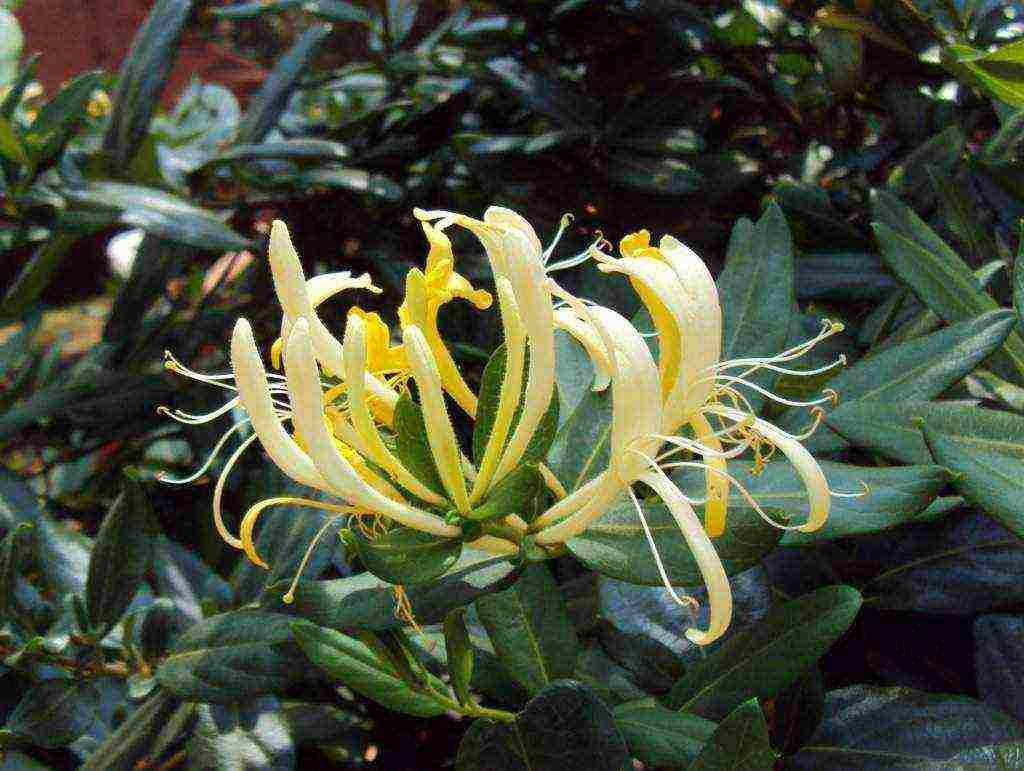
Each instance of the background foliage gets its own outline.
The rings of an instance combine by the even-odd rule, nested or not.
[[[226,4],[157,0],[120,73],[84,72],[53,94],[38,94],[13,15],[0,15],[0,133],[2,337],[0,344],[0,618],[0,734],[5,768],[293,768],[306,761],[353,767],[559,768],[623,769],[631,756],[654,768],[1016,768],[1024,764],[1024,589],[1024,337],[1024,274],[1017,225],[1024,211],[1024,50],[1021,3],[984,0],[872,2],[511,2],[440,4],[278,0]],[[613,240],[639,227],[676,234],[719,270],[728,356],[763,355],[813,335],[825,314],[847,325],[813,363],[844,354],[851,364],[828,382],[843,399],[810,443],[835,489],[872,488],[866,499],[838,499],[823,531],[780,535],[737,501],[718,547],[733,578],[737,613],[728,636],[709,651],[697,651],[681,634],[690,622],[659,590],[632,514],[613,511],[556,562],[527,568],[465,559],[444,580],[409,588],[421,633],[399,627],[389,590],[330,542],[316,553],[294,607],[278,599],[321,517],[303,510],[267,517],[259,541],[270,575],[226,553],[209,522],[210,486],[159,486],[154,473],[195,468],[218,438],[208,426],[186,431],[155,416],[156,404],[199,412],[214,397],[162,372],[163,350],[202,370],[223,368],[229,325],[243,313],[270,337],[278,321],[263,260],[265,224],[274,216],[287,220],[310,269],[371,269],[392,305],[406,270],[424,255],[413,205],[478,212],[493,202],[514,207],[551,234],[564,211],[577,215],[566,250],[577,251],[600,230]],[[262,87],[244,106],[224,87],[196,82],[167,111],[158,106],[184,30],[223,35],[271,69]],[[561,430],[548,457],[564,482],[586,479],[578,431],[607,425],[607,402],[588,391],[589,367],[563,340]],[[458,357],[479,378],[497,337],[494,318],[482,323],[453,308],[445,320]],[[742,478],[780,513],[799,517],[803,492],[785,466]],[[254,453],[228,486],[233,511],[285,485]],[[568,279],[580,293],[634,312],[629,289],[582,268]],[[103,256],[108,239],[127,228],[143,234],[130,269],[110,271]],[[517,715],[514,724],[450,718],[471,692]],[[684,543],[664,531],[667,566],[681,585],[696,583]],[[459,270],[481,281],[483,260],[467,240]],[[807,419],[764,404],[762,410],[793,431]],[[806,385],[783,377],[770,386],[796,397]]]

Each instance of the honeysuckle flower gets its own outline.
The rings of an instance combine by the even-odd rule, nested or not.
[[[653,246],[647,230],[623,238],[618,258],[600,250],[601,238],[583,254],[548,265],[555,244],[545,250],[530,223],[510,209],[490,207],[480,219],[453,212],[414,210],[430,246],[424,269],[409,270],[404,299],[397,311],[400,342],[380,315],[354,306],[348,314],[340,339],[318,318],[318,306],[346,289],[379,292],[368,275],[334,273],[307,280],[283,223],[275,222],[270,235],[270,263],[282,315],[280,339],[271,348],[271,361],[283,374],[267,373],[248,322],[240,318],[231,337],[231,373],[202,376],[169,357],[168,368],[238,394],[206,416],[163,410],[182,423],[210,421],[240,406],[247,416],[228,430],[205,465],[184,483],[203,474],[229,439],[250,424],[254,433],[232,453],[214,487],[213,519],[223,539],[263,566],[253,535],[261,512],[276,505],[311,506],[332,514],[309,547],[296,582],[317,541],[337,517],[373,518],[375,532],[390,522],[503,555],[553,553],[624,498],[632,500],[663,582],[677,603],[693,603],[673,588],[634,486],[642,483],[666,504],[693,554],[709,591],[709,628],[688,630],[687,637],[700,645],[715,641],[729,626],[732,603],[729,582],[712,540],[727,528],[728,496],[732,487],[772,524],[811,532],[826,521],[832,493],[818,464],[795,436],[757,417],[740,389],[749,388],[784,404],[808,406],[820,421],[820,404],[835,398],[832,391],[810,403],[789,401],[748,380],[757,370],[815,375],[843,362],[804,372],[783,367],[841,328],[827,323],[819,335],[774,357],[721,360],[722,315],[714,280],[697,254],[669,235]],[[468,418],[476,418],[479,403],[438,330],[438,317],[444,305],[458,298],[486,311],[493,297],[458,274],[448,229],[463,227],[479,239],[491,267],[504,340],[504,366],[485,444],[476,467],[461,451],[446,400],[450,398]],[[609,462],[595,477],[570,493],[528,450],[556,395],[555,330],[564,330],[582,345],[594,366],[594,390],[611,389],[612,411]],[[230,532],[222,515],[224,480],[242,453],[257,439],[273,462],[298,484],[321,491],[338,502],[280,496],[258,502],[242,518],[238,536]],[[777,449],[791,462],[808,490],[809,514],[799,525],[783,525],[772,520],[728,471],[728,460],[750,452],[759,465]],[[625,274],[651,314],[659,344],[656,359],[644,334],[618,312],[577,297],[559,286],[551,274],[593,258],[601,271]],[[436,475],[433,483],[405,463],[394,442],[396,405],[414,386]],[[495,509],[493,501],[525,471],[544,480],[544,511]],[[700,468],[706,476],[702,495],[694,497],[681,490],[666,471],[681,467]],[[704,522],[697,516],[696,505],[704,505]],[[556,241],[571,221],[564,217]]]

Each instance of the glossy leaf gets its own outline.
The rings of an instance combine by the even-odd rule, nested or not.
[[[696,715],[667,709],[651,697],[621,704],[612,709],[616,724],[626,741],[631,755],[648,765],[656,767],[680,767],[697,758],[705,744],[712,737],[716,727],[714,723]]]
[[[170,654],[157,669],[156,676],[161,685],[179,698],[224,703],[280,691],[303,680],[308,676],[303,664],[303,656],[292,638],[291,625],[294,620],[285,615],[254,610],[239,610],[207,618],[192,627],[179,637]]]
[[[332,679],[392,710],[421,717],[433,717],[443,713],[447,706],[428,693],[418,691],[400,678],[398,672],[360,641],[336,631],[305,622],[293,622],[292,627],[297,641],[308,659]]]
[[[568,549],[589,568],[607,576],[631,583],[660,587],[662,581],[634,505],[628,498],[610,509],[588,527],[586,531],[567,542]],[[727,526],[723,534],[711,540],[727,572],[732,575],[754,566],[779,543],[784,531],[766,522],[750,507],[730,505]],[[665,568],[673,584],[687,586],[703,583],[703,576],[678,525],[664,504],[654,501],[642,501],[645,517],[657,544]],[[769,501],[765,506],[774,507],[776,501]]]
[[[755,626],[732,635],[715,651],[702,661],[696,662],[672,689],[666,701],[671,708],[697,713],[713,719],[721,719],[751,696],[771,698],[804,673],[851,625],[861,606],[861,595],[850,586],[829,586],[789,602],[773,610]]]
[[[826,700],[826,720],[801,752],[787,760],[787,768],[806,769],[841,767],[864,769],[912,769],[929,767],[929,761],[946,759],[966,749],[1024,738],[1024,729],[1013,719],[981,703],[966,697],[923,693],[909,689],[855,685],[828,693]]]
[[[689,771],[770,771],[775,767],[776,754],[770,746],[767,723],[757,700],[751,699],[738,707],[724,718],[706,744],[700,754],[689,767]]]
[[[466,624],[466,612],[464,608],[456,608],[446,615],[443,623],[446,657],[448,669],[454,690],[460,703],[464,705],[471,703],[470,687],[473,675],[474,651]]]
[[[993,614],[979,617],[974,624],[974,659],[978,693],[984,702],[1020,720],[1024,720],[1024,649],[1021,644],[1024,639],[1024,615]]]
[[[819,667],[815,666],[779,693],[774,702],[774,713],[771,728],[771,744],[785,754],[792,754],[799,750],[816,731],[824,716],[824,704],[825,696],[824,681]]]
[[[408,393],[403,393],[395,404],[393,424],[395,435],[395,454],[404,467],[408,469],[416,478],[430,489],[441,495],[446,494],[427,436],[426,427],[421,408],[412,399]]]
[[[120,619],[142,584],[152,561],[159,524],[144,490],[138,481],[127,478],[122,492],[108,511],[96,538],[90,560],[86,592],[86,607],[91,627],[99,637],[104,636]]]
[[[291,580],[267,588],[264,605],[273,610],[303,617],[319,625],[331,628],[356,628],[380,631],[402,626],[404,622],[394,615],[395,602],[393,587],[367,572],[346,578],[323,581],[299,581],[293,604],[286,605],[280,600]],[[414,616],[420,624],[440,623],[451,609],[467,605],[480,596],[503,584],[513,573],[513,566],[506,559],[465,548],[459,561],[449,573],[436,581],[409,588],[407,592]]]
[[[529,565],[514,585],[507,589],[489,594],[476,600],[475,607],[499,658],[510,674],[534,696],[555,679],[569,677],[573,674],[578,653],[578,642],[559,590],[546,565],[535,563]]]
[[[394,526],[387,532],[370,540],[359,528],[352,528],[352,536],[361,560],[368,571],[382,580],[394,585],[410,586],[433,581],[448,571],[456,564],[464,546],[459,539],[445,538],[402,526]]]
[[[969,422],[947,432],[925,422],[923,428],[924,439],[934,458],[953,472],[958,491],[967,499],[979,506],[1019,537],[1024,538],[1024,511],[1021,506],[1021,497],[1024,492],[1024,480],[1020,473],[1024,450],[1024,419],[1007,413],[979,409],[969,414]]]
[[[467,514],[468,519],[483,521],[515,514],[528,520],[533,509],[533,503],[537,496],[544,488],[544,481],[535,465],[522,465],[507,475],[491,489],[484,501]]]
[[[35,685],[26,693],[8,718],[4,728],[16,736],[41,747],[52,748],[64,747],[75,740],[89,729],[97,718],[99,695],[95,688],[85,680],[79,682],[63,679],[51,679]]]
[[[157,107],[171,69],[176,61],[182,34],[193,9],[192,0],[160,0],[153,7],[137,34],[121,69],[118,86],[113,98],[113,108],[102,147],[112,155],[114,168],[121,172],[125,171],[138,150],[149,129],[150,120]]]

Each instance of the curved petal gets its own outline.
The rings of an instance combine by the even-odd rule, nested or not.
[[[516,410],[521,400],[523,369],[525,357],[525,332],[510,282],[505,277],[498,277],[496,283],[504,335],[506,358],[505,369],[499,394],[499,401],[492,428],[469,501],[475,504],[489,488],[507,439]]]
[[[458,537],[462,529],[448,525],[436,516],[385,496],[364,481],[338,450],[324,420],[320,383],[310,334],[305,322],[298,322],[289,340],[286,356],[286,375],[293,402],[294,422],[309,446],[310,457],[335,494],[352,504],[390,518],[409,527],[448,537]]]
[[[611,382],[611,365],[606,351],[602,342],[597,334],[589,324],[579,318],[572,309],[566,307],[554,311],[554,323],[556,328],[565,330],[584,347],[592,363],[594,371],[594,382],[592,386],[592,391],[599,392],[605,390]]]
[[[707,492],[707,501],[705,505],[705,527],[710,537],[717,537],[723,534],[725,528],[729,489],[729,480],[727,474],[727,460],[721,455],[723,448],[720,439],[716,436],[712,427],[702,413],[698,412],[689,420],[697,442],[712,451],[701,456],[703,461],[710,468],[705,471],[705,480]]]
[[[428,440],[439,474],[452,501],[460,512],[468,512],[470,508],[457,440],[446,409],[440,375],[431,350],[422,332],[413,324],[403,330],[403,338],[410,367],[418,388]]]
[[[367,360],[366,325],[359,316],[351,315],[346,326],[343,350],[345,380],[348,386],[348,404],[354,427],[369,450],[373,461],[381,466],[399,483],[419,498],[435,504],[445,504],[444,498],[428,488],[413,475],[393,454],[383,441],[367,405],[365,376]]]
[[[686,630],[686,637],[697,645],[708,645],[720,637],[728,627],[732,613],[732,598],[730,585],[720,559],[717,554],[691,504],[681,492],[659,468],[643,474],[640,479],[654,490],[666,505],[676,521],[698,565],[708,591],[709,613],[709,628],[705,631],[693,628]]]
[[[763,419],[753,418],[742,411],[720,405],[709,405],[704,411],[714,414],[718,414],[738,422],[746,421],[752,430],[769,440],[786,456],[803,482],[808,494],[809,512],[807,521],[796,529],[802,532],[812,532],[820,528],[826,521],[830,510],[831,498],[826,478],[818,463],[807,449],[793,436]]]
[[[534,251],[540,254],[543,250],[540,240],[531,224],[523,217],[509,208],[497,206],[490,206],[485,212],[483,218],[484,222],[490,225],[496,225],[506,230],[511,229],[519,231],[529,242]]]
[[[231,344],[231,359],[240,400],[252,419],[252,425],[267,453],[278,467],[287,475],[299,483],[324,490],[324,481],[310,459],[284,430],[274,408],[267,384],[266,372],[257,349],[250,324],[244,319],[239,319],[234,328]]]

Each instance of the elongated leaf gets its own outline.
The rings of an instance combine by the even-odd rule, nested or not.
[[[974,624],[974,652],[976,677],[979,696],[988,704],[1024,721],[1024,649],[1020,643],[1024,638],[1024,615],[993,614],[979,617]]]
[[[183,714],[192,715],[192,705],[179,706],[179,702],[164,690],[157,690],[135,709],[115,730],[110,733],[82,766],[82,771],[107,771],[111,769],[134,767],[138,761],[147,756],[151,758],[157,756],[160,750],[159,739],[169,733],[171,742],[177,742],[179,733],[189,726],[181,726],[178,717]],[[173,730],[180,726],[180,731]]]
[[[9,529],[6,535],[0,543],[0,619],[4,620],[8,619],[8,612],[15,592],[18,579],[18,569],[19,557],[31,552],[31,533],[32,525],[27,522],[23,522],[18,525]]]
[[[967,748],[1021,739],[1024,734],[1020,724],[996,710],[966,697],[922,693],[904,688],[880,688],[872,686],[856,685],[828,693],[826,704],[826,719],[817,733],[798,754],[788,759],[786,768],[803,769],[841,768],[874,769],[910,769],[931,768],[929,761],[949,758]]]
[[[54,748],[66,746],[87,731],[97,719],[97,710],[99,706],[99,694],[90,683],[62,679],[46,680],[31,688],[24,696],[6,722],[5,729],[17,736],[41,747]]]
[[[886,270],[880,259],[875,255],[862,252],[839,252],[835,253],[815,253],[802,255],[795,260],[795,283],[796,295],[799,300],[829,299],[838,300],[874,300],[898,288],[898,283]]]
[[[182,33],[193,8],[192,0],[158,0],[138,31],[122,67],[118,85],[113,98],[113,108],[102,148],[111,154],[115,170],[124,172],[135,155],[148,131],[150,122],[177,56]]]
[[[251,242],[232,230],[212,212],[199,208],[176,196],[148,187],[108,181],[96,181],[79,188],[70,188],[65,191],[69,202],[84,211],[108,214],[126,225],[140,228],[155,235],[201,249],[216,251],[239,250],[252,246]]]
[[[348,158],[349,152],[346,146],[336,142],[311,138],[305,139],[293,139],[275,142],[266,142],[255,144],[240,144],[230,147],[210,161],[209,166],[236,161],[245,161],[275,159],[310,162],[323,161],[341,161]]]
[[[962,78],[976,85],[993,97],[1016,107],[1024,107],[1024,44],[1019,40],[989,52],[960,44],[949,45],[942,50],[942,62],[953,72]]]
[[[37,117],[24,133],[24,144],[35,162],[50,161],[62,150],[86,115],[86,107],[94,92],[102,83],[102,73],[98,71],[89,71],[76,76],[41,109]]]
[[[793,242],[785,217],[777,204],[772,203],[755,226],[745,219],[737,223],[730,238],[726,262],[718,281],[719,293],[723,316],[722,349],[723,359],[772,356],[784,349],[795,305]],[[762,402],[760,396],[754,392],[749,395],[756,410]],[[755,381],[764,386],[766,381],[762,378]]]
[[[9,160],[21,165],[27,165],[31,162],[22,142],[21,138],[8,120],[0,117],[0,154]]]
[[[628,498],[610,509],[578,536],[567,542],[568,549],[588,567],[610,577],[631,583],[660,587],[662,580],[634,505]],[[730,506],[728,523],[723,534],[711,540],[727,572],[731,576],[753,566],[779,543],[784,531],[764,521],[752,507]],[[648,525],[655,538],[665,569],[673,584],[683,586],[700,585],[703,581],[703,576],[678,525],[664,503],[644,501],[642,505]],[[768,501],[764,504],[772,508],[776,502]],[[690,480],[700,485],[704,481]]]
[[[369,540],[357,527],[351,531],[361,560],[369,572],[392,585],[415,585],[432,581],[450,570],[457,562],[462,550],[462,543],[459,539],[445,538],[397,525],[381,536]]]
[[[421,408],[412,399],[408,393],[403,393],[395,405],[393,422],[396,442],[395,453],[400,462],[421,482],[440,495],[446,494],[427,436],[426,427]]]
[[[873,201],[874,229],[881,246],[883,257],[896,274],[912,289],[922,302],[945,321],[952,323],[972,318],[998,307],[994,300],[982,290],[969,266],[908,207],[887,192],[875,191]],[[1007,340],[1001,355],[1000,374],[1019,379],[1024,371],[1024,338],[1014,331]]]
[[[827,384],[839,394],[840,410],[854,402],[895,403],[905,401],[925,401],[936,397],[964,377],[999,348],[1013,329],[1014,319],[1011,310],[995,310],[867,357],[834,377]],[[844,447],[845,441],[825,426],[806,443],[812,451],[836,450]],[[808,421],[804,413],[791,410],[779,424],[789,430],[799,430]]]
[[[770,746],[767,724],[758,701],[753,699],[742,704],[725,717],[699,755],[689,767],[689,771],[770,771],[775,767],[776,754]]]
[[[569,493],[574,491],[607,468],[610,456],[610,441],[612,416],[611,405],[611,388],[601,392],[586,391],[573,412],[564,422],[555,437],[548,456],[548,466]]]
[[[71,234],[58,231],[36,249],[32,256],[22,269],[4,297],[0,312],[6,318],[17,318],[24,314],[43,292],[78,237]]]
[[[466,612],[464,608],[456,608],[446,615],[443,623],[446,657],[448,669],[454,690],[460,703],[464,705],[471,703],[470,687],[473,675],[474,650],[466,624]]]
[[[499,723],[482,719],[475,722],[463,739],[456,763],[457,771],[474,771],[487,768],[497,771],[514,771],[568,769],[589,769],[593,771],[627,771],[631,766],[625,740],[617,728],[612,713],[588,687],[576,681],[562,680],[550,684],[529,702],[513,723]]]
[[[612,709],[616,724],[625,738],[631,754],[646,764],[657,767],[683,766],[696,758],[715,731],[715,724],[696,715],[666,709],[651,697],[621,704]]]
[[[447,705],[425,692],[420,692],[401,679],[396,671],[374,654],[372,650],[360,641],[335,631],[306,622],[293,622],[292,626],[295,637],[308,659],[332,679],[371,699],[395,711],[422,717],[431,717],[443,714]],[[443,691],[445,686],[437,681]]]
[[[923,428],[924,440],[935,459],[953,472],[958,490],[965,498],[979,506],[1024,540],[1024,508],[1021,504],[1024,486],[1021,469],[1024,458],[1024,419],[1005,413],[979,409],[970,414],[970,422],[948,433],[925,422]]]
[[[96,539],[90,560],[86,592],[86,606],[91,627],[99,637],[104,636],[120,619],[143,582],[152,560],[159,526],[151,505],[140,483],[132,479],[127,479],[122,492],[111,507],[104,520]]]
[[[535,465],[523,465],[508,474],[491,490],[484,501],[467,515],[471,519],[483,521],[513,514],[529,519],[534,500],[544,487],[543,479]]]
[[[347,578],[325,581],[303,581],[298,584],[294,602],[288,606],[280,600],[291,580],[267,588],[264,605],[276,611],[301,616],[319,625],[331,628],[358,628],[379,631],[400,627],[405,623],[394,615],[395,601],[393,587],[368,572]],[[409,588],[407,592],[415,618],[421,624],[440,623],[451,609],[467,605],[483,594],[502,584],[513,574],[513,566],[506,559],[465,548],[461,557],[451,572],[436,581]]]
[[[288,101],[321,44],[329,34],[331,29],[329,25],[318,24],[307,29],[296,42],[279,60],[259,91],[253,98],[239,128],[238,139],[240,143],[253,144],[261,142],[277,123]]]
[[[535,695],[554,680],[573,675],[578,651],[578,642],[560,593],[545,564],[534,563],[528,566],[520,578],[511,588],[484,596],[476,601],[477,611],[499,658],[512,676]]]
[[[733,635],[705,659],[694,664],[668,694],[667,702],[669,707],[721,719],[751,696],[771,698],[805,672],[851,625],[861,606],[861,595],[850,586],[830,586],[794,600],[773,610],[756,626]]]
[[[819,667],[815,666],[785,689],[776,697],[774,715],[771,728],[772,746],[778,749],[785,754],[792,754],[801,748],[817,729],[824,715],[824,701],[825,697],[824,682]]]
[[[170,654],[157,669],[156,676],[161,685],[179,698],[224,703],[280,691],[305,679],[308,675],[303,665],[304,657],[292,638],[291,625],[293,619],[285,615],[253,610],[240,610],[205,618],[179,637]]]

